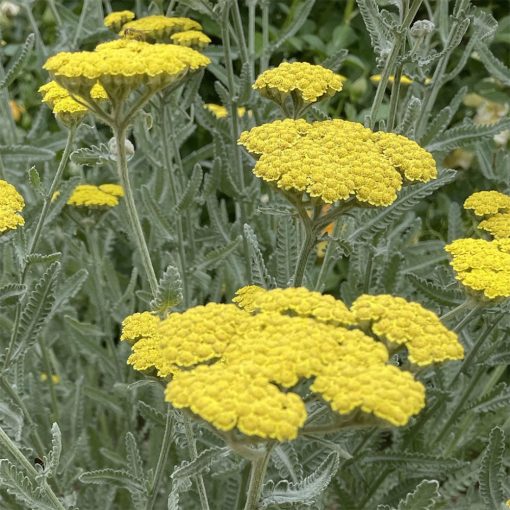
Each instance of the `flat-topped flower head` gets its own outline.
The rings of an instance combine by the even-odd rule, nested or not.
[[[249,312],[273,312],[308,317],[323,322],[341,325],[350,325],[355,324],[355,319],[344,303],[329,295],[323,295],[319,292],[307,290],[305,287],[267,290],[251,284],[238,290],[233,300],[239,307]]]
[[[121,29],[120,34],[122,37],[145,40],[146,37],[157,42],[168,42],[174,33],[188,31],[201,31],[202,27],[199,23],[189,18],[183,17],[168,17],[160,15],[149,16],[128,22]]]
[[[410,182],[426,182],[437,177],[437,170],[433,156],[415,142],[403,136],[390,133],[374,132],[358,123],[336,119],[309,123],[302,119],[295,120],[285,119],[262,125],[242,133],[238,142],[249,151],[260,156],[253,171],[258,176],[282,189],[308,193],[312,197],[319,197],[323,202],[330,203],[354,197],[360,202],[376,206],[387,206],[394,202],[403,184]]]
[[[190,48],[168,44],[150,44],[138,41],[119,40],[101,44],[93,51],[72,52],[63,52],[49,58],[44,66],[56,82],[74,95],[79,96],[88,102],[95,102],[89,92],[97,82],[103,87],[108,96],[123,99],[135,90],[144,87],[155,92],[172,84],[184,77],[187,73],[200,69],[210,63],[209,59],[200,53]]]
[[[173,44],[180,45],[193,48],[194,49],[201,50],[207,47],[211,43],[211,39],[207,35],[202,32],[198,30],[186,30],[188,31],[178,32],[172,35],[170,38]]]
[[[203,104],[205,108],[215,115],[215,117],[219,119],[226,118],[228,115],[228,111],[226,107],[222,105],[212,103]],[[240,117],[244,116],[246,112],[246,108],[242,107],[237,107],[237,115]]]
[[[378,339],[370,336],[356,326],[365,327],[366,317],[358,324],[357,314],[367,310],[362,306],[351,311],[340,301],[303,288],[265,290],[254,285],[239,289],[234,300],[237,305],[212,303],[191,308],[181,313],[173,313],[162,319],[148,312],[134,314],[124,319],[121,339],[130,342],[132,351],[128,361],[137,370],[156,370],[157,376],[170,378],[164,395],[173,406],[190,410],[222,431],[238,430],[243,434],[282,441],[296,438],[307,417],[305,404],[295,385],[302,380],[311,380],[310,389],[325,399],[334,411],[345,414],[360,410],[396,426],[403,425],[425,405],[425,389],[412,375],[390,364],[388,348]],[[412,337],[404,331],[406,324],[397,321],[396,329],[387,328],[386,336],[398,335],[397,343],[405,343],[422,364],[459,357],[458,349],[453,355],[449,350],[456,341],[431,312],[420,309],[418,315],[422,328]],[[412,303],[396,301],[400,312]],[[383,321],[370,310],[374,325]],[[441,340],[449,345],[440,349]]]
[[[456,274],[456,278],[468,289],[482,295],[488,299],[498,299],[510,297],[510,239],[502,239],[489,241],[481,239],[457,239],[444,248],[452,257],[451,264]]]
[[[284,62],[277,67],[263,72],[254,83],[253,88],[261,93],[260,94],[281,104],[285,102],[286,97],[290,94],[294,94],[298,97],[305,103],[313,103],[325,97],[334,95],[338,91],[342,90],[342,78],[330,70],[319,65],[314,65],[304,62],[296,62],[292,63]]]
[[[119,198],[125,195],[123,189],[120,185],[114,184],[105,184],[97,186],[86,184],[76,186],[66,204],[78,207],[97,208],[113,207],[119,205]]]
[[[121,11],[116,11],[109,14],[104,18],[104,26],[117,33],[118,33],[123,26],[124,25],[135,18],[135,14],[131,11],[127,10]]]
[[[510,196],[506,194],[496,191],[483,191],[472,194],[464,203],[464,208],[473,211],[477,216],[486,217],[477,227],[488,232],[496,239],[510,238]]]
[[[23,218],[20,213],[24,209],[25,205],[24,199],[19,193],[14,186],[4,180],[0,180],[0,235],[9,230],[14,230],[25,223]]]
[[[417,303],[409,302],[402,298],[389,295],[363,295],[353,303],[352,311],[358,321],[368,321],[371,326],[372,332],[392,346],[405,345],[409,353],[409,360],[413,363],[420,366],[427,365],[437,362],[462,359],[464,354],[463,346],[459,341],[456,334],[450,331],[443,325],[435,314]]]

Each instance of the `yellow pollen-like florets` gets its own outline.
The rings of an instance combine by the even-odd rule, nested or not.
[[[464,203],[464,209],[473,210],[477,216],[486,216],[486,219],[481,222],[478,227],[490,233],[497,239],[510,238],[510,196],[506,194],[496,191],[483,191],[472,194]]]
[[[124,10],[120,11],[113,12],[107,15],[104,19],[104,26],[105,26],[115,32],[119,32],[123,25],[128,22],[134,19],[135,15],[132,11]]]
[[[218,104],[208,103],[203,106],[212,113],[213,113],[215,117],[219,119],[228,117],[228,111],[226,107]],[[246,108],[242,107],[237,107],[237,113],[240,118],[246,113]]]
[[[482,292],[485,297],[489,299],[506,298],[510,297],[510,239],[503,239],[488,241],[481,239],[458,239],[444,248],[452,257],[451,265],[455,271],[457,279],[467,288],[475,291]]]
[[[301,97],[304,102],[311,103],[321,99],[326,96],[331,96],[342,89],[342,81],[341,77],[330,70],[319,65],[314,65],[304,62],[296,62],[292,63],[284,62],[277,67],[264,72],[258,77],[253,86],[254,89],[259,91],[264,96],[282,102],[287,95],[293,92]]]
[[[18,192],[14,186],[4,180],[0,180],[0,234],[8,230],[13,230],[20,226],[24,225],[24,219],[19,213],[24,209],[25,205],[24,199]]]
[[[377,206],[387,206],[394,202],[404,181],[417,181],[426,182],[437,177],[435,161],[429,153],[415,142],[400,135],[389,133],[375,133],[358,123],[336,119],[309,123],[302,119],[297,120],[285,119],[262,125],[242,133],[238,142],[250,152],[261,155],[254,168],[254,174],[269,182],[274,181],[279,188],[286,190],[305,191],[312,197],[319,197],[328,204],[354,196],[358,201]]]
[[[351,325],[355,323],[355,319],[353,315],[343,303],[328,295],[323,295],[318,292],[310,291],[304,287],[296,288],[266,290],[260,287],[251,285],[238,290],[233,300],[239,307],[249,312],[266,312],[289,313],[304,317],[309,317],[324,322],[330,322],[342,325]]]
[[[81,97],[88,101],[95,99],[90,97],[90,91],[97,82],[103,87],[109,97],[123,96],[140,87],[145,86],[155,91],[168,86],[185,76],[188,72],[200,69],[210,63],[209,59],[200,53],[190,48],[169,44],[150,44],[140,41],[118,40],[98,45],[95,50],[71,53],[63,52],[49,58],[44,66],[58,83],[73,94]]]
[[[146,17],[126,23],[122,28],[120,35],[124,37],[137,39],[137,38],[146,36],[160,42],[168,41],[171,35],[178,32],[190,31],[194,30],[198,31],[202,30],[202,26],[197,22],[189,18],[183,17],[169,17],[158,15]]]
[[[104,184],[99,186],[84,184],[76,187],[67,202],[68,205],[87,207],[113,207],[118,205],[119,201],[118,199],[124,195],[123,189],[120,185],[114,184]]]
[[[171,38],[172,43],[179,45],[190,47],[196,49],[202,49],[206,47],[211,43],[211,39],[207,35],[202,32],[198,30],[186,30],[188,31],[178,32],[172,35]]]
[[[211,303],[160,319],[147,312],[130,316],[124,320],[122,338],[133,343],[128,363],[138,370],[155,369],[160,377],[172,376],[165,393],[166,399],[176,407],[189,409],[221,430],[228,431],[236,428],[244,434],[283,441],[294,439],[306,419],[306,409],[300,395],[292,390],[301,379],[313,380],[311,390],[322,396],[335,411],[344,414],[360,409],[394,425],[403,425],[424,406],[425,391],[423,385],[415,380],[411,374],[389,364],[387,346],[358,329],[346,329],[343,325],[355,326],[367,309],[360,303],[350,311],[339,301],[302,288],[277,289],[268,291],[255,286],[249,286],[237,291],[236,305]],[[421,308],[415,309],[405,300],[384,296],[396,316],[394,326],[386,328],[385,335],[392,342],[405,343],[411,355],[421,364],[461,357],[461,349],[453,333],[448,334],[435,315]],[[412,330],[414,337],[402,329],[412,307],[420,328]],[[382,325],[386,317],[375,317],[371,306],[369,315],[375,331],[378,324]],[[361,326],[365,327],[367,318],[363,317]],[[447,344],[440,348],[441,340]]]
[[[420,304],[409,302],[402,298],[389,295],[363,295],[353,303],[352,310],[358,321],[369,321],[373,332],[379,337],[393,344],[406,346],[409,353],[409,360],[418,366],[428,365],[434,362],[462,359],[464,354],[463,347],[458,340],[457,335],[446,328],[440,321],[434,313],[424,308]]]

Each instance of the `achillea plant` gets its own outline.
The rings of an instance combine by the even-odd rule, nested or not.
[[[43,6],[0,7],[0,328],[0,509],[237,510],[315,508],[323,510],[502,509],[508,506],[508,390],[510,277],[510,190],[508,138],[509,71],[506,64],[505,10],[496,3],[356,0],[345,2],[294,1],[291,6],[265,0],[136,2],[117,12],[109,0],[91,9],[87,2],[50,0]],[[21,118],[11,104],[24,106]],[[463,171],[446,168],[451,161]]]

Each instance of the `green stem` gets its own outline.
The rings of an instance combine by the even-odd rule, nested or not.
[[[269,0],[262,0],[262,49],[259,66],[259,73],[261,73],[267,69],[269,62]]]
[[[124,201],[128,214],[133,240],[135,241],[138,252],[141,257],[151,291],[152,295],[155,296],[158,288],[158,283],[147,245],[145,239],[142,227],[138,215],[129,177],[125,144],[126,140],[126,128],[113,125],[113,131],[117,146],[117,156],[116,161],[119,178],[125,193]]]
[[[152,510],[158,496],[159,486],[160,485],[164,469],[166,465],[172,441],[172,431],[173,427],[172,410],[170,406],[168,406],[165,425],[164,433],[159,456],[157,463],[149,498],[147,503],[146,510]]]
[[[391,75],[405,40],[406,33],[414,18],[423,0],[414,0],[402,23],[397,32],[395,32],[395,39],[391,50],[389,54],[382,72],[380,81],[377,88],[375,97],[370,112],[370,128],[374,129],[378,112],[382,103],[389,78]]]
[[[300,216],[305,233],[305,237],[302,244],[293,279],[293,286],[298,287],[302,285],[305,272],[309,256],[315,245],[317,238],[317,232],[314,224],[308,215],[305,206],[298,200],[291,199],[292,202]]]
[[[187,415],[183,414],[184,427],[191,459],[193,461],[197,458],[198,454],[195,440],[192,428],[191,420]],[[204,481],[202,475],[198,473],[194,478],[197,488],[199,495],[202,510],[210,510]]]
[[[259,457],[252,461],[249,484],[246,503],[244,509],[245,510],[256,510],[260,499],[269,461],[270,459],[273,447],[271,446],[267,446]]]
[[[84,232],[89,251],[93,259],[93,270],[92,277],[96,293],[97,301],[97,307],[104,332],[107,338],[106,343],[109,354],[115,368],[116,376],[116,381],[123,381],[123,376],[117,355],[115,341],[112,334],[110,317],[106,311],[111,309],[107,304],[104,294],[102,284],[105,280],[102,276],[101,272],[103,267],[101,255],[98,248],[98,241],[96,232],[92,233],[88,225],[85,225]]]
[[[467,298],[467,299],[457,306],[451,310],[441,316],[439,320],[444,321],[457,314],[458,312],[471,307],[472,302],[471,299]]]

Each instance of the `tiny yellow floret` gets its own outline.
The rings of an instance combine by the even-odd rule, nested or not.
[[[0,180],[0,235],[9,230],[15,230],[18,226],[22,226],[25,222],[20,213],[25,208],[25,203],[23,197],[18,192],[14,186],[4,180]]]
[[[332,71],[319,65],[314,65],[304,62],[296,62],[292,63],[284,62],[277,67],[264,72],[258,77],[253,86],[254,89],[259,91],[261,95],[282,103],[289,94],[294,93],[298,95],[306,103],[313,103],[325,97],[330,96],[342,90],[342,77],[336,74]]]

